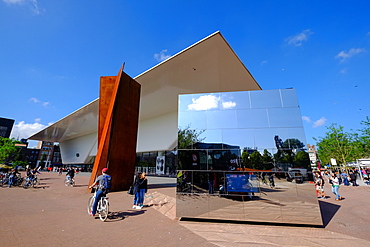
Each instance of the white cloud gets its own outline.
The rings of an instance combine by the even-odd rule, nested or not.
[[[158,61],[160,62],[165,60],[169,58],[170,57],[172,56],[170,55],[168,55],[164,54],[168,51],[166,50],[162,50],[161,52],[157,54],[158,53],[154,54],[154,58]]]
[[[228,109],[232,108],[236,106],[236,102],[229,101],[227,102],[223,102],[222,105],[224,109]]]
[[[38,118],[39,119],[35,119],[35,123],[25,123],[25,121],[20,121],[18,124],[14,125],[10,137],[18,139],[27,138],[38,132],[46,127],[46,126],[40,123],[38,123],[42,120]]]
[[[261,65],[263,65],[269,62],[266,60],[265,60],[261,62]]]
[[[286,38],[286,42],[290,45],[299,46],[301,46],[303,42],[308,40],[309,36],[313,34],[309,29],[305,29],[307,30],[304,30],[300,33],[290,37]]]
[[[303,120],[308,123],[312,122],[311,121],[310,117],[304,116],[302,116],[302,120]]]
[[[11,4],[15,4],[25,6],[30,6],[31,11],[32,9],[33,14],[37,15],[41,14],[41,11],[38,4],[37,0],[1,0],[4,2],[10,5]],[[44,9],[43,11],[45,11]]]
[[[346,74],[347,72],[347,68],[344,68],[340,70],[339,73],[342,74]]]
[[[365,52],[366,52],[366,50],[361,48],[351,48],[348,52],[344,51],[342,51],[337,55],[334,57],[341,60],[340,61],[341,63],[345,61],[349,58],[350,58],[355,55]]]
[[[321,117],[320,119],[314,122],[313,127],[314,128],[319,127],[325,125],[327,119],[325,117]]]
[[[213,95],[203,95],[205,96],[201,96],[197,99],[192,99],[193,104],[188,105],[188,109],[191,110],[208,110],[219,107],[218,106],[218,103],[220,100],[221,99]]]
[[[36,98],[30,98],[30,102],[31,101],[34,103],[39,103],[40,101]]]
[[[42,106],[46,107],[51,103],[47,102],[42,102],[38,99],[34,97],[33,97],[28,100],[36,104],[40,103]]]

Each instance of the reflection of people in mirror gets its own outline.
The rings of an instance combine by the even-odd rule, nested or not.
[[[208,188],[209,194],[213,194],[214,192],[214,179],[215,173],[211,171],[213,171],[213,167],[210,167],[208,174]]]

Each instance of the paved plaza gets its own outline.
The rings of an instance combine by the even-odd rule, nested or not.
[[[18,187],[10,188],[4,187],[0,189],[2,212],[0,218],[0,246],[148,246],[296,246],[369,246],[370,236],[370,208],[369,203],[370,187],[360,183],[359,187],[349,187],[341,186],[340,193],[345,199],[341,201],[335,201],[328,184],[325,191],[330,198],[319,201],[324,224],[323,228],[288,226],[242,224],[232,223],[198,222],[180,221],[176,217],[175,190],[176,180],[172,178],[149,177],[149,189],[145,201],[145,207],[141,210],[132,209],[133,198],[125,192],[109,193],[110,209],[111,213],[107,221],[103,222],[87,214],[87,199],[92,195],[87,189],[89,174],[77,174],[76,179],[76,186],[72,188],[64,185],[65,175],[60,176],[56,173],[41,172],[41,183],[38,188],[26,189]]]

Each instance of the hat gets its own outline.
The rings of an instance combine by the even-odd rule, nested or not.
[[[108,168],[104,168],[103,167],[102,172],[106,173],[108,170]]]

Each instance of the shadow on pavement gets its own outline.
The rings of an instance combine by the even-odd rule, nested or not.
[[[108,221],[105,222],[112,222],[119,221],[123,220],[128,217],[136,216],[144,214],[146,212],[143,210],[140,211],[126,212],[121,211],[117,212],[110,212],[108,216]]]
[[[323,201],[319,201],[319,204],[322,218],[323,226],[326,227],[332,219],[339,209],[340,207],[341,206],[337,205],[327,202]]]

